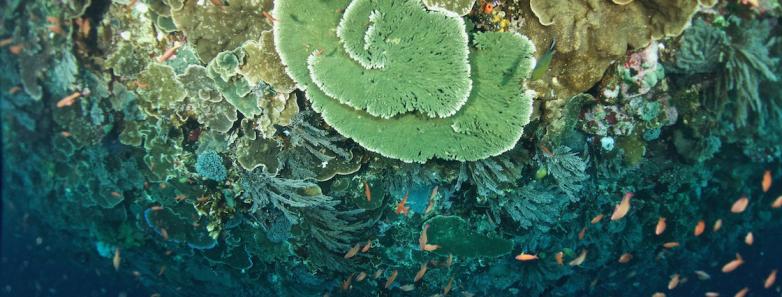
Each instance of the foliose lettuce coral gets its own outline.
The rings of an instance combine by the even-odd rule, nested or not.
[[[534,63],[534,48],[527,38],[513,33],[483,33],[474,35],[474,47],[469,48],[463,21],[451,13],[426,11],[420,0],[391,1],[347,0],[311,3],[283,0],[276,1],[273,16],[278,21],[274,29],[275,45],[289,74],[306,93],[314,110],[322,114],[325,121],[343,135],[352,139],[364,147],[388,157],[409,161],[423,162],[434,157],[459,160],[476,160],[499,154],[512,148],[521,136],[523,128],[530,120],[532,98],[521,86]],[[342,15],[333,12],[345,10]]]
[[[209,61],[222,51],[235,49],[247,40],[258,40],[263,30],[268,30],[269,26],[263,15],[264,4],[262,0],[239,0],[231,1],[230,5],[199,4],[198,0],[181,0],[164,2],[179,2],[178,5],[174,5],[170,12],[176,27],[181,30],[188,36],[189,42],[193,43],[202,61]]]

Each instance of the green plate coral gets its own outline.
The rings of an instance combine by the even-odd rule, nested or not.
[[[515,145],[530,119],[532,99],[523,89],[523,83],[534,63],[534,47],[526,37],[510,33],[484,33],[475,35],[473,47],[466,53],[468,45],[463,22],[453,14],[426,11],[420,1],[337,1],[310,3],[277,0],[273,13],[276,23],[274,34],[277,50],[290,75],[307,94],[314,110],[320,112],[327,123],[343,135],[351,138],[366,148],[386,156],[407,161],[424,162],[434,157],[458,160],[478,160],[507,151]],[[469,93],[465,102],[461,102],[465,93]]]

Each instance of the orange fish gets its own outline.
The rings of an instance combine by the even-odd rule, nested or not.
[[[371,247],[372,241],[370,240],[368,240],[366,244],[365,244],[361,250],[362,253],[365,253],[369,251]]]
[[[556,252],[555,259],[559,266],[564,264],[564,253],[561,251],[557,253]]]
[[[680,244],[677,242],[667,242],[663,244],[663,247],[668,248],[668,249],[678,247]]]
[[[655,230],[655,234],[659,236],[660,235],[664,232],[667,226],[666,222],[666,218],[662,217],[661,216],[658,220]]]
[[[777,270],[775,269],[770,272],[770,273],[767,277],[764,282],[764,288],[768,289],[772,287],[774,284],[776,280]]]
[[[406,206],[408,198],[409,193],[406,193],[402,200],[397,204],[396,209],[396,213],[399,214],[404,214],[406,217],[408,213],[410,208],[407,206]]]
[[[153,206],[149,209],[152,211],[160,211],[164,209],[164,207],[162,206],[155,205],[157,206]]]
[[[417,282],[422,279],[427,271],[428,267],[427,266],[428,262],[424,262],[421,266],[421,267],[415,276],[414,281],[415,282]]]
[[[168,234],[166,229],[164,228],[160,228],[159,232],[164,241],[168,241],[169,237],[169,234]]]
[[[538,256],[537,255],[527,254],[523,252],[521,253],[515,257],[516,260],[524,262],[529,261],[537,260],[538,258]]]
[[[754,242],[754,237],[752,232],[748,232],[745,237],[744,242],[749,246],[751,246]]]
[[[438,192],[438,186],[435,186],[433,189],[431,194],[429,200],[427,207],[425,210],[425,214],[427,214],[432,211],[435,205],[436,197],[436,196]]]
[[[13,45],[9,47],[9,52],[14,55],[20,55],[24,48],[24,45],[22,44],[16,44],[18,45]]]
[[[629,253],[625,253],[621,255],[618,260],[619,263],[623,264],[627,263],[632,260],[633,256],[633,255]]]
[[[680,276],[677,272],[677,274],[673,274],[671,277],[667,287],[670,291],[671,290],[675,289],[678,285],[680,281]]]
[[[782,195],[778,197],[777,197],[771,205],[772,208],[781,208],[782,206]]]
[[[719,297],[720,295],[719,293],[715,292],[707,292],[703,295],[706,297]]]
[[[386,282],[384,287],[387,289],[388,288],[393,284],[398,274],[398,271],[396,270],[394,270],[389,277]]]
[[[630,206],[630,200],[633,196],[633,193],[629,192],[627,192],[624,196],[621,202],[616,206],[611,218],[612,221],[618,220],[622,218],[629,212]]]
[[[705,230],[705,223],[703,220],[699,220],[694,229],[693,234],[697,237],[701,235],[702,235]]]
[[[48,21],[51,25],[47,26],[49,30],[56,34],[64,34],[59,18],[55,17],[47,17],[47,23]]]
[[[11,95],[15,94],[21,90],[21,87],[17,86],[12,86],[14,87],[9,88],[8,93],[9,94]]]
[[[111,194],[111,196],[118,198],[122,196],[119,192],[114,191],[114,192],[109,193]]]
[[[742,197],[738,199],[732,204],[731,211],[733,213],[741,213],[745,211],[748,205],[749,201],[747,197],[746,196],[742,196]]]
[[[221,7],[224,5],[222,1],[223,0],[210,0],[212,4],[216,6]]]
[[[447,296],[447,295],[450,291],[452,287],[453,283],[453,277],[451,277],[448,282],[443,292],[443,296]]]
[[[598,215],[594,217],[591,221],[591,224],[595,224],[599,222],[603,219],[604,215],[602,214],[598,214]]]
[[[268,22],[272,24],[276,22],[278,20],[275,18],[269,13],[265,11],[262,11],[262,15],[268,20]]]
[[[652,294],[652,297],[666,297],[666,294],[665,294],[661,292],[654,292],[656,293]]]
[[[365,180],[363,184],[364,188],[364,193],[366,198],[368,202],[371,202],[371,190],[368,183]]]
[[[358,253],[361,248],[361,244],[360,243],[356,243],[352,248],[348,250],[344,256],[344,259],[349,259],[353,257]]]
[[[84,37],[88,37],[91,30],[91,24],[89,19],[87,18],[83,18],[79,19],[74,20],[79,28],[79,33]]]
[[[721,229],[722,225],[722,219],[717,219],[719,220],[716,220],[713,226],[713,231],[715,232]]]
[[[352,280],[355,273],[352,273],[349,277],[344,280],[341,287],[343,289],[341,290],[346,290],[350,289]]]
[[[121,262],[120,250],[119,248],[115,248],[115,251],[113,259],[113,267],[117,270],[119,269]]]
[[[762,185],[762,189],[764,193],[768,192],[771,187],[772,183],[772,175],[770,170],[765,170],[762,180],[761,185]]]
[[[365,271],[361,271],[356,277],[356,281],[361,282],[367,277],[367,273]]]
[[[409,292],[414,290],[415,289],[415,285],[413,284],[407,284],[399,287],[400,290],[404,292]]]
[[[585,232],[587,231],[587,228],[585,227],[581,229],[578,234],[578,238],[579,240],[583,240],[585,236]]]
[[[735,294],[734,297],[745,297],[747,294],[749,290],[748,287],[744,287]]]
[[[440,246],[438,245],[426,244],[423,249],[425,251],[434,251],[440,248]]]
[[[736,257],[736,259],[732,260],[724,265],[721,271],[724,273],[728,273],[733,271],[743,264],[744,262],[740,255],[737,252]]]
[[[587,255],[587,251],[585,248],[578,257],[569,262],[569,265],[572,266],[578,266],[582,264],[583,264]]]
[[[163,55],[158,58],[158,62],[161,63],[165,62],[172,58],[175,54],[176,52],[183,44],[179,42],[175,42],[173,47],[170,48],[165,51]]]
[[[73,105],[78,98],[82,96],[82,92],[75,92],[70,95],[65,97],[57,102],[56,107],[58,108],[62,108],[64,107]]]
[[[421,250],[424,250],[426,245],[427,245],[428,241],[427,231],[430,226],[429,224],[425,224],[423,228],[419,237],[419,246]]]

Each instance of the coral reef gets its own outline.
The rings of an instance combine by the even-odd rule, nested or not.
[[[82,267],[86,275],[67,274],[98,284],[92,295],[151,296],[365,296],[626,296],[733,294],[745,287],[758,296],[779,289],[777,283],[765,289],[757,276],[766,277],[782,260],[774,248],[782,222],[782,166],[781,7],[777,1],[544,0],[334,0],[326,1],[262,0],[20,1],[0,1],[0,99],[4,244],[27,254],[4,257],[0,269],[3,291],[14,296],[64,295],[61,267]],[[723,265],[735,260],[737,251],[744,261],[731,273],[721,273]],[[678,287],[668,290],[672,275],[679,275]]]
[[[556,39],[556,53],[542,84],[531,86],[544,96],[556,98],[567,98],[587,90],[599,80],[610,64],[624,57],[628,49],[640,49],[645,47],[653,40],[680,34],[699,7],[699,0],[685,0],[669,1],[647,0],[631,1],[625,5],[604,1],[577,1],[563,0],[559,1],[531,0],[528,5],[518,4],[515,16],[527,21],[517,30],[530,37],[535,44],[540,56],[549,46]]]

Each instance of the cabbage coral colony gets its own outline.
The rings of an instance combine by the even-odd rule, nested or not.
[[[782,261],[763,238],[782,227],[782,198],[778,185],[782,164],[781,7],[777,0],[332,0],[106,0],[10,1],[1,2],[3,21],[0,30],[0,89],[2,93],[3,185],[7,221],[35,219],[36,230],[48,230],[100,265],[95,269],[131,278],[147,290],[167,296],[212,296],[231,292],[237,296],[612,296],[643,296],[768,293],[777,288],[774,276]]]

